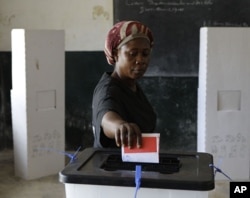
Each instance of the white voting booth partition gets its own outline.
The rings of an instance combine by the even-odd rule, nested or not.
[[[208,28],[203,27],[200,31],[200,54],[199,77],[198,100],[198,152],[208,152],[212,154],[214,158],[214,164],[218,166],[233,180],[249,180],[250,165],[250,99],[250,28],[224,28],[220,27]],[[228,179],[221,174],[217,173],[215,179]]]
[[[12,31],[12,84],[11,97],[12,119],[13,130],[14,152],[15,174],[25,179],[32,179],[57,173],[64,168],[65,162],[65,157],[57,151],[64,151],[65,145],[65,131],[64,127],[65,119],[65,59],[64,36],[64,31],[60,30],[36,30],[14,29]]]

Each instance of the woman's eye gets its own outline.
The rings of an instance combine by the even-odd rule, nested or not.
[[[143,52],[143,56],[145,57],[149,56],[150,53],[147,51],[145,52]]]
[[[129,55],[134,57],[135,56],[137,55],[137,52],[130,52]]]

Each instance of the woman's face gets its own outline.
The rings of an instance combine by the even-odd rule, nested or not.
[[[117,55],[115,56],[116,60],[115,70],[121,79],[127,79],[135,80],[143,76],[147,69],[150,59],[151,50],[150,45],[147,39],[143,38],[137,38],[130,41],[125,44],[117,51]]]

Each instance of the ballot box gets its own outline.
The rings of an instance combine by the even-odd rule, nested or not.
[[[137,198],[153,198],[151,197],[164,198],[207,198],[210,190],[214,189],[214,172],[210,164],[213,164],[213,158],[211,154],[205,153],[174,153],[160,152],[159,157],[159,163],[146,163],[122,162],[120,150],[112,149],[100,149],[88,148],[79,153],[59,174],[59,181],[65,184],[66,198],[78,198],[82,197],[87,198],[113,198],[117,197],[122,198],[135,197],[135,191],[137,194]],[[136,191],[135,178],[135,169],[136,165],[141,165],[141,181],[139,190]]]

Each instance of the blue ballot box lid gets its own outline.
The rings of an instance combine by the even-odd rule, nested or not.
[[[80,153],[75,160],[70,162],[59,174],[59,181],[63,183],[83,184],[94,185],[125,186],[132,187],[135,185],[135,169],[136,165],[141,165],[142,169],[141,176],[141,187],[150,188],[172,189],[189,190],[206,191],[214,189],[214,173],[213,168],[208,165],[213,164],[213,158],[211,154],[205,153],[171,153],[160,151],[159,157],[161,162],[157,163],[146,163],[122,162],[121,157],[121,151],[118,149],[103,149],[87,148]]]

